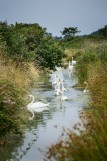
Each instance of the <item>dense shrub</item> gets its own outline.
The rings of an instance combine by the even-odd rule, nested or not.
[[[18,110],[22,105],[22,91],[18,90],[20,89],[15,88],[15,86],[8,80],[0,80],[0,90],[1,88],[0,97],[0,138],[4,136],[11,131],[11,132],[18,133],[19,133],[19,120],[18,116],[17,112],[18,114]]]
[[[36,55],[36,63],[38,63],[40,67],[41,66],[43,69],[44,67],[47,68],[54,69],[56,65],[57,66],[61,66],[61,62],[63,57],[64,57],[64,54],[62,50],[58,45],[59,44],[55,42],[52,38],[53,37],[48,37],[50,36],[46,37],[42,40],[42,41],[37,50]]]
[[[39,24],[35,23],[36,24],[29,24],[17,23],[14,25],[8,25],[7,22],[0,22],[0,40],[2,43],[0,47],[4,48],[4,43],[5,45],[5,51],[6,49],[5,55],[10,58],[17,62],[17,64],[24,61],[29,62],[35,61],[36,59],[36,64],[43,68],[47,68],[54,69],[55,67],[55,65],[61,65],[61,60],[64,56],[62,49],[59,47],[59,43],[55,41],[52,37],[51,35],[50,37],[46,31],[46,28],[42,28]]]

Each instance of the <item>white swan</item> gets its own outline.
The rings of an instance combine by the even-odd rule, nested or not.
[[[72,65],[74,65],[78,62],[74,60],[73,61],[73,56],[72,59]]]
[[[55,93],[52,95],[57,95],[57,96],[61,94],[61,86],[60,88],[61,85],[61,81],[60,78],[55,86]]]
[[[68,97],[66,96],[64,96],[64,91],[61,90],[61,101],[68,100]]]
[[[85,80],[84,84],[86,84],[86,86],[84,90],[82,91],[85,93],[89,92],[88,88],[87,90],[88,86],[88,84]]]
[[[52,85],[55,86],[57,84],[58,80],[58,76],[55,74],[55,79],[53,83],[52,81]]]
[[[33,95],[29,95],[30,98],[32,98],[31,104],[30,102],[27,106],[27,109],[32,113],[32,117],[29,119],[33,119],[34,117],[34,112],[43,112],[44,110],[48,110],[48,108],[46,108],[49,104],[50,103],[46,104],[41,102],[34,102],[34,96]]]
[[[68,71],[71,72],[72,72],[73,68],[73,64],[69,63],[71,62],[69,61]]]
[[[63,82],[64,82],[63,78],[61,82],[62,88],[61,86],[62,90],[61,88],[62,91],[67,91],[67,90],[64,86]]]

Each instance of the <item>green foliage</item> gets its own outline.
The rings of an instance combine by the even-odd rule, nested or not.
[[[96,54],[90,51],[85,51],[79,58],[78,56],[77,62],[78,62],[76,66],[76,70],[75,73],[77,76],[80,84],[81,83],[82,84],[86,79],[87,81],[88,75],[88,64],[90,63],[94,63],[96,60]]]
[[[77,27],[71,27],[67,28],[65,27],[61,33],[63,34],[61,35],[64,35],[66,37],[74,37],[75,34],[79,32],[80,32]]]
[[[22,101],[23,102],[21,97],[22,95],[22,91],[18,91],[20,90],[18,89],[8,80],[1,80],[0,83],[0,91],[1,89],[0,96],[0,138],[3,137],[10,132],[19,133],[20,133],[19,128],[19,119],[17,114],[18,112],[19,107],[23,106],[22,105]]]
[[[42,39],[45,32],[45,29],[43,29],[37,24],[20,24],[16,23],[15,27],[14,25],[8,26],[6,22],[1,22],[0,25],[0,34],[2,38],[2,41],[6,42],[7,50],[7,55],[16,61],[30,61],[35,59],[35,51],[39,44],[40,44],[41,40]]]
[[[107,38],[107,25],[105,25],[104,28],[102,28],[98,30],[99,32],[102,36]]]
[[[59,48],[58,43],[55,42],[52,38],[53,37],[47,36],[43,38],[42,41],[37,50],[36,57],[36,61],[39,65],[40,66],[43,68],[45,67],[48,68],[53,69],[56,67],[54,66],[59,66],[61,65],[61,61],[64,56],[64,54],[60,47]]]
[[[36,23],[34,24],[29,24],[17,23],[14,25],[8,25],[7,22],[1,22],[0,25],[0,37],[2,41],[2,48],[4,42],[6,47],[6,51],[5,54],[10,58],[19,63],[23,61],[36,61],[36,62],[39,66],[43,68],[47,68],[54,69],[56,64],[57,66],[61,65],[61,60],[64,56],[64,55],[60,47],[59,46],[58,42],[57,42],[50,36],[46,32],[46,28],[43,28],[39,26],[40,25]]]
[[[93,66],[95,62],[99,62],[99,61],[103,63],[104,64],[106,64],[107,62],[107,51],[104,47],[104,49],[100,49],[100,50],[97,49],[93,51],[89,50],[91,51],[87,50],[89,51],[86,50],[81,56],[79,56],[77,60],[78,62],[76,66],[76,70],[75,74],[77,75],[80,85],[81,84],[86,80],[88,79],[89,75],[88,71],[89,67],[89,64],[93,64]]]
[[[73,37],[72,39],[72,37],[66,38],[68,39],[65,38],[60,41],[60,43],[61,47],[62,47],[66,49],[77,48],[75,49],[79,48],[78,49],[82,48],[84,40],[84,38],[77,36]]]

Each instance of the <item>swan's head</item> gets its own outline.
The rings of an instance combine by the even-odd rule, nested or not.
[[[61,83],[61,80],[59,78],[58,82]]]

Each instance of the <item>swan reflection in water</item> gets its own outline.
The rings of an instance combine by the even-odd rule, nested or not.
[[[49,103],[46,104],[41,102],[34,102],[34,96],[33,95],[29,95],[30,98],[32,98],[32,101],[27,105],[27,109],[32,113],[32,117],[29,118],[31,121],[34,117],[34,113],[37,113],[42,112],[46,110],[48,110],[50,109],[46,107],[49,106]]]

